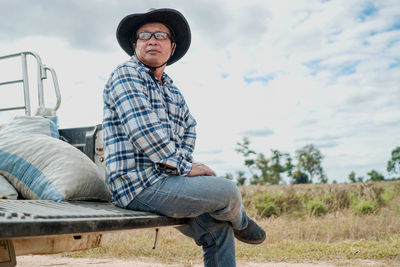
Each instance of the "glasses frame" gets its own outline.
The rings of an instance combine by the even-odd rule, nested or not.
[[[171,40],[171,35],[169,33],[161,31],[153,32],[147,32],[143,31],[145,32],[141,32],[136,35],[136,39],[139,40],[146,41],[151,39],[153,35],[156,38],[154,39],[161,41],[169,39]],[[140,38],[139,35],[143,33],[151,34],[150,35],[150,37],[146,39]],[[160,33],[165,34],[166,34],[167,38],[163,39],[157,38],[157,35],[155,35]]]

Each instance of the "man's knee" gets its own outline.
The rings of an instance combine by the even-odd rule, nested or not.
[[[241,201],[241,192],[239,188],[237,186],[233,181],[228,180],[226,186],[226,190],[229,195],[234,199],[240,201]]]
[[[241,192],[237,186],[234,182],[224,178],[218,178],[221,179],[221,184],[220,186],[221,190],[220,195],[221,199],[225,201],[228,201],[230,206],[239,206],[243,203],[242,202]]]

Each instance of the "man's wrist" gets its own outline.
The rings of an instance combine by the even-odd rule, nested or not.
[[[157,163],[158,167],[161,169],[169,170],[173,170],[175,174],[183,176],[187,176],[190,172],[192,168],[192,164],[191,161],[187,160],[182,154],[177,154],[172,157],[166,159],[161,162]]]
[[[160,163],[158,164],[168,169],[174,170],[178,169],[176,167],[169,165],[165,163]]]

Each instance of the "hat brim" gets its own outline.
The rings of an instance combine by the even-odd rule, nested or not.
[[[173,9],[158,9],[143,13],[131,14],[122,19],[118,26],[116,34],[118,42],[122,49],[130,56],[134,55],[132,39],[133,34],[138,30],[138,28],[144,24],[151,22],[157,22],[162,23],[169,27],[174,33],[174,40],[176,44],[176,48],[174,53],[167,62],[167,65],[172,64],[182,58],[189,48],[191,41],[191,34],[189,24],[181,13]]]

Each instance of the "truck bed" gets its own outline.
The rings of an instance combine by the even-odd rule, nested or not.
[[[178,225],[186,223],[185,219],[170,218],[151,213],[127,210],[117,207],[110,203],[77,201],[73,202],[62,202],[58,203],[50,200],[0,200],[0,239],[9,239],[67,234],[74,234],[95,232],[110,231]]]
[[[187,219],[181,218],[171,218],[151,213],[128,210],[117,207],[110,203],[102,202],[71,201],[65,202],[57,202],[49,200],[4,200],[0,201],[0,267],[11,267],[16,265],[16,256],[31,254],[49,254],[93,248],[100,247],[121,237],[121,231],[143,228],[155,228],[165,226],[171,226],[185,224]]]

